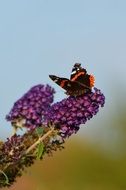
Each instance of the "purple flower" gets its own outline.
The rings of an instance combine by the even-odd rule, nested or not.
[[[24,147],[22,143],[23,139],[24,138],[19,135],[15,135],[10,138],[7,138],[7,140],[4,144],[2,150],[5,158],[7,156],[9,158],[8,162],[12,162],[13,160],[13,162],[17,161],[20,157],[21,156],[21,152],[25,151],[24,150]]]
[[[47,112],[45,118],[46,118],[46,122],[49,122],[50,121],[60,126],[60,134],[65,137],[67,137],[74,133],[76,133],[79,129],[80,124],[85,124],[87,120],[91,119],[99,110],[100,105],[102,107],[103,107],[105,102],[105,98],[101,91],[95,88],[94,87],[94,92],[84,93],[86,94],[77,97],[73,97],[71,96],[66,99],[64,99],[61,101],[52,105]]]
[[[46,110],[49,109],[50,106],[53,101],[53,95],[55,92],[53,88],[52,88],[48,85],[45,86],[40,84],[33,87],[16,102],[15,102],[13,107],[10,112],[6,117],[7,120],[13,122],[11,123],[15,123],[15,125],[20,127],[20,125],[26,127],[30,129],[33,129],[41,125],[42,124],[43,116]]]

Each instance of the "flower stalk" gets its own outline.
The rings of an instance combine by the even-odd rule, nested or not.
[[[54,130],[54,127],[51,129],[45,134],[41,137],[39,137],[39,139],[26,150],[24,154],[28,154],[29,153],[34,149],[35,149],[38,144],[43,141],[49,136],[51,135]]]

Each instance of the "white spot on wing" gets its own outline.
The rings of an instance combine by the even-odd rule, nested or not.
[[[76,72],[76,70],[74,70],[74,72],[73,70],[71,74],[75,74]]]
[[[58,78],[54,79],[54,82],[57,82],[58,80]]]
[[[71,84],[69,82],[67,86],[69,86],[70,88]]]

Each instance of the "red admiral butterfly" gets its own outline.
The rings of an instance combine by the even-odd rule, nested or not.
[[[56,83],[64,89],[66,90],[66,94],[68,95],[75,96],[81,95],[87,92],[90,92],[93,86],[94,86],[94,82],[95,80],[93,75],[88,75],[86,69],[82,68],[80,63],[75,63],[75,65],[73,67],[72,72],[70,78],[70,79],[65,78],[61,78],[54,75],[49,75],[50,78]]]

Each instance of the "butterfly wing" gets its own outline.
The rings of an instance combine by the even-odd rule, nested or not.
[[[86,88],[78,82],[69,80],[70,79],[65,78],[61,78],[57,76],[53,75],[49,75],[50,78],[57,84],[61,87],[66,90],[66,94],[69,95],[75,96],[80,95],[84,93]]]
[[[72,69],[72,74],[71,72],[70,80],[73,81],[77,82],[83,85],[89,89],[94,86],[94,77],[92,75],[88,75],[86,69],[82,68],[80,63],[75,63],[75,64]]]
[[[54,75],[49,75],[50,78],[57,84],[64,89],[67,90],[67,86],[69,86],[69,84],[70,80],[66,78],[62,78]]]
[[[74,79],[79,73],[86,74],[87,73],[86,69],[82,68],[80,63],[75,63],[72,69],[71,76],[70,75],[70,80],[74,80]]]

